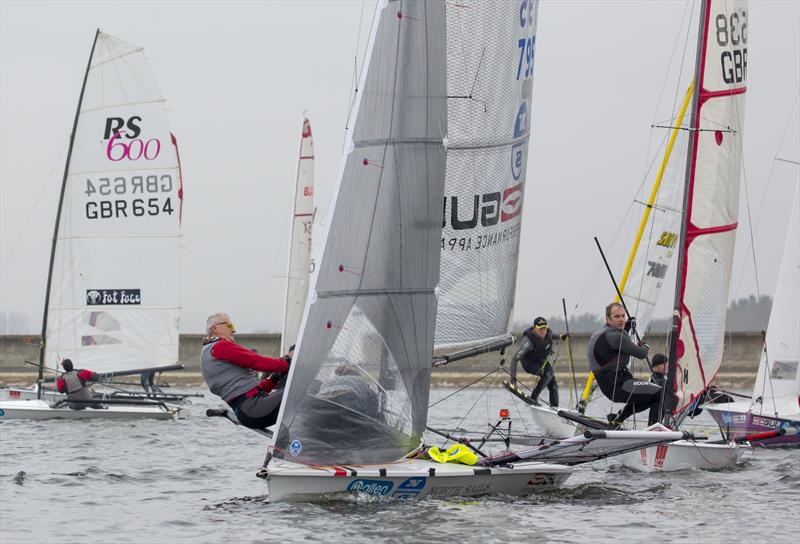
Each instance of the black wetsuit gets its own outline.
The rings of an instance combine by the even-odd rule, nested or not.
[[[627,333],[607,324],[603,329],[593,334],[589,341],[587,353],[590,367],[603,394],[614,402],[626,403],[615,419],[620,423],[634,413],[640,412],[660,403],[661,387],[651,382],[637,382],[628,367],[631,356],[640,359],[647,357],[648,347],[638,346],[632,341]]]
[[[558,391],[558,385],[556,381],[552,364],[549,359],[553,352],[553,341],[560,338],[548,328],[547,333],[543,338],[536,335],[531,327],[524,332],[524,336],[519,347],[512,360],[511,373],[511,380],[516,382],[516,374],[517,364],[521,362],[522,366],[527,373],[541,376],[539,380],[529,396],[535,401],[546,386],[548,389],[550,406],[557,407],[559,402]]]

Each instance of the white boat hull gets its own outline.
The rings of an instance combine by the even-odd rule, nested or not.
[[[134,405],[123,405],[119,404],[106,406],[97,409],[93,408],[87,408],[80,410],[74,410],[67,407],[59,408],[52,408],[47,402],[39,400],[0,401],[0,421],[19,419],[30,420],[61,419],[151,419],[177,420],[182,417],[180,408],[172,405],[156,406]]]
[[[581,432],[577,425],[559,416],[556,410],[548,406],[541,406],[529,405],[530,413],[535,424],[544,432],[545,436],[560,439],[569,438],[575,436]]]
[[[25,388],[9,387],[0,389],[0,401],[32,400],[37,399],[38,390],[36,385]],[[44,389],[42,395],[44,400],[53,402],[65,398],[65,395],[51,389]]]
[[[273,458],[259,476],[267,478],[270,502],[289,501],[318,500],[331,495],[344,494],[359,494],[400,499],[435,497],[473,496],[499,494],[520,496],[558,488],[572,474],[572,467],[536,462],[518,463],[512,467],[482,467],[448,463],[444,464],[423,460],[406,460],[384,465],[368,465],[341,467],[313,467]]]
[[[738,445],[732,442],[718,443],[709,443],[701,441],[680,440],[673,443],[650,447],[626,453],[619,457],[624,466],[643,472],[667,472],[690,469],[711,470],[718,470],[736,465],[748,446]]]

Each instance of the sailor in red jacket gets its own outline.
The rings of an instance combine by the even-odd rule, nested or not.
[[[68,406],[73,409],[78,410],[86,408],[88,403],[84,402],[92,400],[94,392],[87,382],[98,380],[98,375],[90,370],[78,369],[74,369],[71,359],[64,359],[61,364],[64,369],[65,373],[57,380],[56,385],[59,392],[66,393],[68,401],[79,401],[77,402],[68,402]]]
[[[262,356],[237,344],[234,339],[235,329],[227,313],[218,313],[210,316],[207,320],[206,327],[207,333],[201,353],[201,370],[205,381],[212,393],[221,397],[233,410],[242,425],[250,428],[261,429],[271,426],[276,422],[284,389],[275,389],[276,381],[271,378],[258,380],[255,371],[265,372],[288,373],[290,358],[274,358]]]

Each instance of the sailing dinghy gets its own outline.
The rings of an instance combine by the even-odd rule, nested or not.
[[[284,307],[284,315],[281,339],[281,354],[286,354],[289,348],[296,343],[308,294],[309,276],[314,266],[311,255],[312,249],[312,234],[314,214],[314,152],[312,131],[309,119],[304,115],[303,121],[295,187],[291,230],[289,246],[289,254]]]
[[[317,499],[327,494],[352,493],[401,498],[502,493],[520,495],[558,487],[571,473],[570,465],[686,436],[677,432],[645,432],[621,438],[599,434],[539,445],[522,451],[485,454],[473,465],[434,462],[426,458],[424,445],[434,344],[454,346],[507,337],[516,276],[519,226],[527,149],[536,3],[440,2],[380,1],[375,17],[348,132],[330,220],[309,295],[275,433],[260,475],[268,481],[270,501]],[[467,209],[449,212],[455,230],[475,229],[481,216],[483,233],[462,233],[453,240],[442,226],[442,201],[456,208],[459,198],[448,194],[450,181],[461,178],[463,191],[471,191],[478,179],[493,183],[515,181],[507,190],[467,199]],[[501,272],[486,267],[496,252],[478,253],[492,247],[510,256]],[[482,287],[459,301],[454,291]],[[445,250],[462,251],[458,259],[445,258]],[[486,309],[486,316],[469,315],[476,307]],[[446,283],[461,274],[468,283]],[[477,147],[468,145],[468,138],[483,139]],[[444,325],[462,322],[462,330]]]
[[[800,186],[795,191],[791,216],[765,344],[752,394],[752,401],[710,405],[705,405],[723,432],[735,440],[758,434],[765,435],[758,443],[764,446],[800,446],[800,368],[800,254]]]
[[[674,323],[670,337],[669,358],[670,364],[666,389],[677,392],[677,405],[665,403],[661,422],[650,429],[678,428],[714,380],[722,360],[725,320],[737,223],[746,73],[743,64],[747,48],[746,26],[748,9],[745,0],[703,0],[701,8],[694,83],[690,85],[671,132],[664,158],[645,209],[620,285],[621,292],[634,310],[640,330],[647,331],[668,269],[672,263],[674,252],[678,255],[678,271],[675,289]],[[731,440],[717,441],[683,440],[621,455],[622,464],[642,471],[666,471],[686,469],[718,469],[735,464],[744,452],[744,448]],[[565,410],[555,414],[539,410],[533,414],[537,424],[554,432],[565,417],[580,429],[606,429],[607,424],[573,411]],[[673,174],[679,166],[684,169],[683,190]],[[591,390],[591,378],[583,395],[586,400]],[[691,113],[688,125],[683,120],[688,109]],[[686,151],[673,154],[673,148]]]
[[[677,429],[711,385],[722,362],[725,322],[738,217],[747,54],[747,0],[705,0],[701,3],[687,155],[680,235],[677,239],[678,249],[676,288],[669,348],[666,390],[675,392],[674,403],[667,395],[663,401],[662,420],[669,427]],[[666,471],[684,469],[718,469],[736,464],[746,448],[727,439],[716,442],[682,441],[626,454],[620,458],[626,466],[643,471]],[[670,239],[670,233],[664,232],[664,240]]]
[[[39,363],[39,386],[45,370],[56,371],[61,360],[71,358],[77,368],[87,368],[110,380],[114,377],[182,368],[178,361],[179,329],[179,248],[182,207],[182,181],[176,140],[169,131],[163,98],[142,49],[98,30],[95,36],[76,111],[56,215],[45,299]],[[0,419],[94,418],[113,419],[147,418],[176,419],[181,411],[177,406],[147,399],[113,399],[87,401],[85,410],[72,410],[59,401],[49,404],[42,399],[41,389],[37,387],[37,399],[0,401]]]

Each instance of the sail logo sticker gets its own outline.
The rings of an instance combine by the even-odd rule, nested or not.
[[[346,489],[348,491],[367,494],[373,496],[385,496],[390,493],[394,485],[392,481],[382,480],[356,479],[350,483]]]
[[[521,183],[505,190],[503,194],[500,218],[501,222],[507,221],[521,214],[522,206],[523,187]]]
[[[86,303],[91,306],[100,305],[137,305],[141,304],[141,296],[140,289],[91,289],[86,291]]]
[[[427,482],[427,477],[416,477],[414,478],[410,478],[402,482],[394,493],[393,496],[400,499],[411,499],[415,498],[425,489]]]
[[[138,124],[143,120],[140,116],[132,116],[127,119],[116,117],[106,118],[103,141],[108,141],[105,152],[107,159],[113,162],[118,162],[124,159],[135,161],[140,159],[153,160],[160,154],[161,146],[160,140],[156,138],[151,138],[144,142],[140,137],[142,127]]]
[[[518,180],[524,170],[525,148],[526,142],[514,144],[511,150],[511,172],[514,180]],[[520,138],[528,134],[528,121],[527,102],[523,101],[520,105],[516,118],[513,135],[515,139]]]
[[[301,453],[302,449],[302,445],[300,441],[298,440],[294,440],[290,443],[289,450],[290,454],[294,457],[296,457]]]

